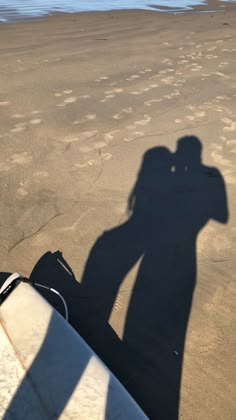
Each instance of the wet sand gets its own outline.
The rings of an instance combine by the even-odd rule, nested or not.
[[[69,15],[59,14],[42,21],[0,25],[1,74],[0,107],[0,248],[1,271],[18,271],[28,276],[39,258],[46,252],[60,250],[79,282],[82,277],[86,262],[94,243],[103,232],[118,226],[127,219],[127,203],[129,195],[136,181],[144,153],[155,146],[164,146],[175,153],[178,139],[192,135],[198,137],[202,145],[202,160],[205,167],[215,167],[223,178],[229,213],[228,220],[209,220],[198,233],[196,245],[197,275],[184,356],[179,417],[185,419],[235,419],[234,388],[235,384],[234,359],[235,292],[234,275],[235,271],[236,145],[236,66],[235,24],[236,10],[233,4],[227,6],[223,13],[171,15],[142,11],[123,11]],[[119,288],[110,318],[110,323],[119,337],[123,337],[129,303],[139,265],[138,261],[126,275]],[[138,393],[127,380],[127,389],[135,395],[143,394],[140,376],[137,380]],[[151,389],[156,387],[157,375],[149,378]],[[140,404],[147,413],[149,403],[140,397]],[[188,190],[183,188],[183,193],[188,195]],[[116,372],[119,377],[119,365]]]

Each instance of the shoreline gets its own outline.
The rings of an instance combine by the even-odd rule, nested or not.
[[[123,14],[126,19],[136,17],[153,18],[157,17],[157,21],[164,21],[170,19],[187,19],[191,20],[195,15],[198,18],[197,25],[201,17],[204,19],[210,15],[211,19],[219,15],[222,17],[226,15],[226,19],[232,13],[236,12],[236,3],[227,3],[228,7],[223,10],[212,11],[210,8],[205,11],[200,10],[196,5],[196,10],[184,13],[180,12],[175,13],[171,13],[152,10],[130,9],[113,10],[105,11],[89,11],[72,13],[62,12],[57,12],[30,19],[16,21],[0,22],[0,29],[4,30],[7,26],[33,24],[40,24],[42,25],[61,21],[61,23],[70,21],[73,22],[86,19],[88,21],[95,19],[101,20],[102,19],[117,18],[121,19]]]
[[[92,10],[75,12],[59,11],[54,11],[43,14],[36,16],[24,16],[20,17],[17,13],[15,20],[0,20],[0,24],[9,24],[20,23],[35,22],[47,19],[51,17],[61,16],[62,17],[68,15],[75,16],[83,14],[97,14],[123,12],[152,12],[160,14],[168,14],[178,16],[176,15],[211,13],[222,13],[235,10],[236,6],[236,3],[226,2],[220,2],[220,4],[218,0],[213,0],[208,4],[202,4],[190,6],[183,10],[181,7],[174,9],[173,7],[163,6],[159,6],[151,5],[152,9],[145,9],[140,8],[130,9],[126,8],[105,10],[97,11],[99,10]]]

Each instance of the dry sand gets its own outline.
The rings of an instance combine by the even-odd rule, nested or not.
[[[236,140],[236,7],[232,4],[222,13],[171,15],[140,11],[126,11],[52,16],[43,21],[0,25],[0,181],[0,251],[1,271],[18,271],[28,276],[37,261],[45,252],[60,250],[80,282],[90,250],[100,234],[119,225],[127,219],[127,201],[136,179],[145,152],[155,146],[166,146],[174,153],[179,137],[196,135],[202,143],[202,159],[205,166],[217,168],[224,180],[229,213],[229,217],[214,217],[214,209],[202,226],[196,245],[197,267],[196,285],[188,328],[183,366],[179,417],[185,419],[234,419],[236,415],[235,406],[235,278]],[[144,381],[144,390],[140,373],[123,382],[151,418],[170,419],[159,415],[159,396],[158,373],[147,359],[143,367],[153,372]],[[125,278],[119,289],[109,321],[119,337],[123,337],[127,311],[138,266],[135,261],[124,274]],[[174,356],[178,359],[178,350],[170,342]],[[184,236],[176,241],[176,256],[180,241],[185,241]],[[148,384],[151,390],[152,402],[147,398]],[[168,397],[163,395],[164,405],[168,403]],[[114,368],[119,378],[119,365]],[[188,194],[188,189],[183,188],[183,194]],[[103,304],[97,297],[98,307]]]

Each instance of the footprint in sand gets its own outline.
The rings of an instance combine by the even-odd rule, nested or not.
[[[94,150],[103,148],[107,146],[107,143],[102,141],[98,141],[100,142],[95,142],[93,145]]]
[[[226,142],[227,146],[236,146],[236,139],[232,139],[230,140],[226,140]]]
[[[151,84],[147,87],[144,87],[137,91],[133,91],[129,92],[129,94],[134,95],[140,95],[146,92],[148,92],[153,89],[157,88],[160,86],[157,84]]]
[[[0,171],[7,171],[11,169],[13,167],[11,166],[18,165],[23,166],[29,164],[32,160],[32,156],[29,156],[27,152],[21,152],[23,153],[14,154],[8,159],[4,162],[1,162],[0,165]]]
[[[160,98],[155,98],[144,102],[144,106],[150,106],[153,104],[151,103],[161,102],[166,99],[169,100],[175,97],[180,95],[180,91],[177,89],[174,90],[174,91],[169,94],[166,94],[164,95]],[[176,86],[175,83],[174,86]]]
[[[10,104],[10,102],[8,101],[2,101],[1,103],[0,101],[0,106],[6,106]]]
[[[161,76],[162,78],[162,75],[158,73],[156,74],[151,75],[153,76],[148,77],[148,80],[157,79],[158,77],[158,80]]]
[[[231,132],[236,131],[236,122],[231,120],[230,118],[225,117],[221,119],[222,122],[226,124],[227,124],[224,128],[223,126],[223,131],[227,132]]]
[[[109,87],[110,85],[111,87],[124,82],[124,79],[119,79],[121,80],[117,80],[114,82],[109,83]]]
[[[88,165],[91,166],[95,166],[100,165],[100,162],[94,159],[91,159],[87,161]]]
[[[230,79],[230,76],[228,76],[221,72],[211,72],[212,75],[215,75],[226,79]]]
[[[105,91],[106,96],[107,95],[111,95],[117,93],[121,93],[125,90],[121,88],[114,88],[116,89]]]
[[[96,114],[87,114],[86,117],[88,120],[95,120],[96,118]]]
[[[33,119],[29,121],[30,124],[35,125],[39,124],[43,121],[40,119]]]
[[[199,112],[195,112],[194,115],[195,120],[199,121],[206,120],[206,118],[207,116],[205,111],[197,111]]]
[[[84,163],[77,163],[72,167],[72,171],[76,171],[78,169],[87,167],[87,162],[82,162]]]
[[[72,171],[77,171],[78,169],[85,168],[90,166],[94,166],[101,165],[101,161],[93,159],[90,159],[85,162],[77,163],[73,166]],[[100,153],[100,157],[102,161],[104,161],[108,160],[112,158],[112,154],[107,152],[108,153]]]
[[[63,138],[62,137],[62,142],[68,144],[78,141],[85,140],[90,138],[97,134],[98,131],[96,130],[92,130],[94,131],[85,131],[80,133],[76,136],[72,135],[67,136]]]
[[[45,171],[36,171],[33,175],[33,176],[38,182],[38,177],[39,179],[41,178],[45,178],[49,177],[49,172]]]
[[[200,72],[198,71],[202,70],[202,66],[198,66],[196,65],[190,70],[194,72]]]
[[[24,126],[21,126],[17,127],[13,128],[15,129],[11,129],[11,132],[15,133],[19,133],[25,130],[27,128]]]
[[[29,193],[24,186],[22,186],[18,188],[16,192],[16,195],[18,199],[22,199],[29,194]]]
[[[151,121],[151,117],[149,115],[145,114],[144,117],[145,118],[134,122],[133,124],[126,127],[127,129],[132,130],[137,128],[137,126],[144,126],[148,125]]]
[[[139,74],[134,74],[131,76],[127,77],[127,79],[125,80],[131,81],[131,82],[141,77],[140,74],[143,74],[141,75],[152,72],[152,69],[143,69],[145,70],[141,70],[140,69]]]
[[[161,82],[166,85],[171,85],[173,84],[175,79],[174,78],[173,76],[169,76],[165,78],[163,78],[162,77]]]
[[[190,63],[189,62],[189,60],[183,59],[178,62],[179,65],[184,64]]]
[[[223,52],[231,52],[229,53],[234,52],[236,51],[236,49],[235,48],[231,48],[233,49],[222,49]]]
[[[147,73],[152,72],[152,69],[150,68],[149,68],[139,71],[139,74],[132,75],[125,79],[128,81],[134,81],[139,78],[141,77],[140,74],[143,75],[145,75]]]
[[[174,90],[174,91],[169,94],[163,96],[163,98],[172,99],[173,97],[180,96],[180,91],[177,89]]]
[[[180,87],[187,82],[186,81],[185,79],[180,79],[178,80],[176,81],[178,82],[173,83],[173,86],[178,87]]]
[[[54,96],[58,97],[62,97],[60,96],[71,94],[73,91],[70,89],[67,89],[63,90],[64,91],[54,93]]]
[[[166,58],[160,61],[162,62],[160,63],[164,64],[173,65],[173,61],[168,58]]]
[[[28,127],[26,126],[33,125],[37,125],[41,123],[42,121],[41,119],[35,118],[36,119],[31,119],[31,120],[15,124],[15,126],[12,130],[11,128],[11,132],[15,133],[19,133],[23,131]]]
[[[97,118],[96,114],[87,114],[84,119],[78,120],[73,121],[73,125],[75,125],[87,122],[89,120],[91,121],[96,119]]]
[[[107,76],[102,76],[98,78],[94,81],[97,82],[101,82],[109,79],[109,77]]]
[[[26,121],[15,124],[15,127],[10,131],[13,132],[19,132],[24,131],[29,124],[34,125],[40,124],[42,121],[42,120],[38,118],[35,118],[28,121]],[[26,117],[26,115],[16,113],[11,115],[11,118],[16,119],[22,119]],[[41,113],[41,111],[36,110],[32,110],[31,113],[31,115],[35,115]]]
[[[111,131],[107,133],[105,133],[104,138],[107,143],[108,143],[113,140],[116,134],[120,133],[120,130],[114,130],[112,131]]]
[[[193,123],[207,121],[207,115],[205,111],[197,111],[198,112],[194,112],[192,115],[188,115],[182,119],[180,119],[178,118],[173,121],[177,124],[186,123],[184,124],[191,122]],[[191,105],[186,108],[193,110],[191,109],[195,107],[192,107]]]
[[[57,107],[62,108],[63,108],[69,104],[72,104],[76,102],[78,98],[79,97],[72,96],[70,97],[66,97],[63,101],[63,102],[56,104]],[[66,89],[61,92],[58,92],[54,93],[54,96],[58,97],[62,97],[62,96],[71,94],[73,91],[70,89]],[[83,97],[82,95],[81,97]]]
[[[204,57],[209,60],[220,58],[216,55],[208,54]]]
[[[227,140],[228,139],[224,136],[220,136],[220,140],[224,142],[224,144]]]
[[[112,94],[108,95],[106,95],[105,98],[99,101],[100,103],[104,103],[110,100],[111,99],[115,98],[116,95]]]
[[[132,95],[139,95],[143,93],[142,91],[133,91],[129,93]]]
[[[207,51],[213,51],[217,49],[217,46],[213,46],[209,48],[208,47]]]
[[[209,73],[203,73],[200,75],[204,78],[201,79],[204,80],[212,74]]]
[[[155,98],[157,99],[152,99],[148,101],[146,101],[144,102],[144,106],[151,106],[153,102],[154,103],[161,102],[164,100],[161,98]]]
[[[144,132],[135,132],[133,133],[131,134],[133,135],[127,136],[127,137],[123,139],[123,141],[128,142],[135,140],[136,140],[143,137],[144,136]]]
[[[16,132],[21,132],[25,130],[27,125],[27,122],[23,122],[15,124],[15,127],[10,131],[14,133],[14,132],[18,133]]]
[[[65,99],[64,102],[65,103],[67,104],[74,103],[77,101],[77,97],[69,97]]]
[[[129,114],[133,112],[133,110],[130,106],[129,108],[123,109],[118,113],[113,116],[112,118],[116,120],[118,120],[122,119],[128,114]]]
[[[227,67],[229,63],[227,62],[221,62],[218,66],[219,68],[223,68]]]
[[[11,118],[18,119],[25,118],[25,115],[21,114],[13,114],[12,113]]]

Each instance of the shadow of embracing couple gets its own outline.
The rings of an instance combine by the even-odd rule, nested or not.
[[[192,135],[178,140],[176,152],[172,153],[165,147],[154,147],[145,153],[137,179],[128,201],[128,217],[126,222],[102,234],[93,245],[85,267],[81,283],[77,282],[71,270],[59,252],[54,253],[48,252],[38,261],[31,275],[31,279],[54,287],[64,296],[69,308],[70,323],[108,366],[151,419],[170,420],[178,418],[180,387],[185,337],[196,280],[196,236],[211,218],[222,223],[227,223],[227,198],[223,179],[219,171],[215,168],[205,166],[201,161],[202,147],[200,140]],[[139,260],[139,267],[129,302],[122,340],[108,323],[121,284],[127,274]],[[46,298],[61,311],[54,297],[45,294]]]

